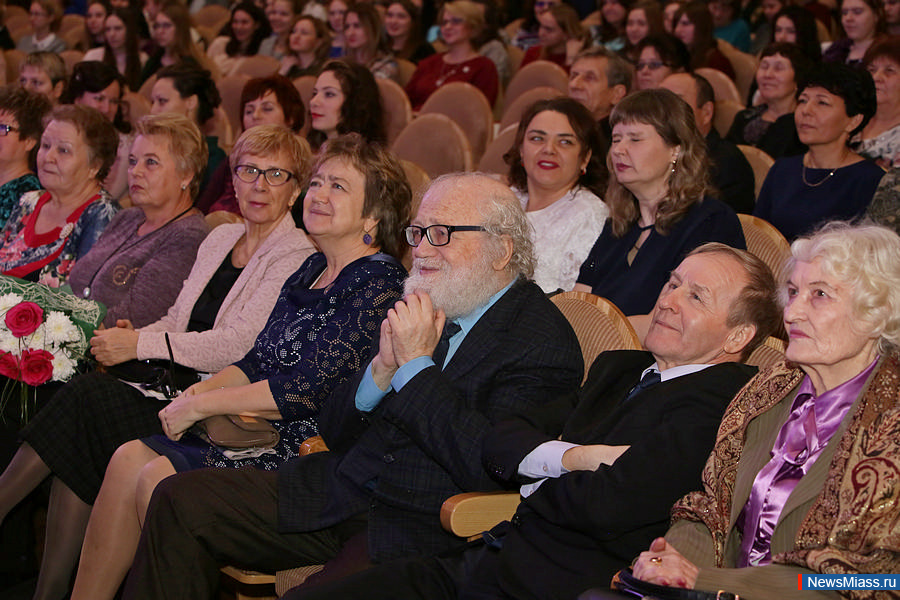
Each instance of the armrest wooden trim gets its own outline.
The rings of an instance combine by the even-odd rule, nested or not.
[[[502,521],[510,519],[514,514],[521,498],[517,492],[502,492],[474,492],[459,494],[451,497],[444,501],[440,515],[441,523],[444,529],[460,537],[467,538],[490,529]]]

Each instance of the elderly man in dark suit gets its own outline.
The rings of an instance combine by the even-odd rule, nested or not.
[[[726,405],[757,369],[739,363],[780,324],[774,279],[765,264],[748,253],[719,244],[705,244],[689,255],[676,269],[659,296],[645,341],[647,351],[611,351],[598,356],[582,389],[500,423],[485,440],[483,458],[486,469],[500,480],[521,483],[523,499],[513,519],[485,535],[486,541],[434,558],[399,561],[310,589],[297,588],[284,597],[291,600],[372,599],[573,599],[586,588],[608,584],[613,574],[667,528],[670,507],[683,493],[696,488]]]
[[[212,470],[179,474],[164,481],[153,495],[135,563],[125,588],[125,598],[210,598],[215,591],[221,562],[268,570],[324,563],[335,557],[349,540],[361,540],[371,562],[442,551],[460,543],[440,528],[438,514],[443,499],[458,492],[498,488],[480,466],[481,443],[493,424],[577,388],[584,371],[578,341],[564,317],[529,280],[533,262],[526,217],[508,187],[480,174],[446,176],[433,182],[406,234],[413,251],[413,265],[404,300],[397,303],[382,324],[377,352],[367,369],[334,393],[320,414],[320,431],[330,451],[291,460],[277,472]]]

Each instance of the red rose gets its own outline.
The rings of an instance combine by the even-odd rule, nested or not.
[[[30,302],[22,302],[8,310],[5,317],[5,323],[13,336],[19,338],[32,334],[39,326],[43,321],[43,310],[37,304]]]
[[[31,386],[35,386],[43,384],[51,379],[53,371],[52,361],[53,355],[49,352],[45,350],[24,350],[22,356],[20,363],[21,371],[21,380],[25,383]]]
[[[1,375],[10,379],[18,381],[19,379],[19,364],[16,356],[11,353],[4,353],[0,358],[0,375]]]

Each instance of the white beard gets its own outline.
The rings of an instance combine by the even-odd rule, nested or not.
[[[439,259],[415,259],[409,276],[404,285],[404,295],[418,291],[427,292],[435,309],[443,309],[447,320],[453,320],[471,313],[486,304],[490,298],[500,290],[504,284],[498,277],[498,273],[492,267],[492,258],[483,254],[476,263],[464,268],[453,268]],[[442,269],[438,275],[427,279],[421,275],[420,269],[425,266]]]

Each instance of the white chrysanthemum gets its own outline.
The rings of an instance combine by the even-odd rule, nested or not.
[[[26,348],[31,350],[44,349],[47,343],[47,341],[44,327],[39,327],[36,331],[30,335],[22,338]]]
[[[76,361],[72,360],[65,351],[62,350],[52,351],[53,356],[52,363],[53,370],[51,379],[54,381],[65,381],[72,377],[75,372]]]
[[[9,293],[0,295],[0,314],[4,315],[8,310],[22,302],[23,300],[22,296],[14,293]]]
[[[0,327],[0,354],[11,353],[18,355],[20,350],[20,340],[12,335],[7,329]]]
[[[59,311],[51,311],[47,316],[44,326],[45,334],[47,341],[51,344],[58,347],[64,343],[77,341],[79,337],[77,328],[65,314]]]

